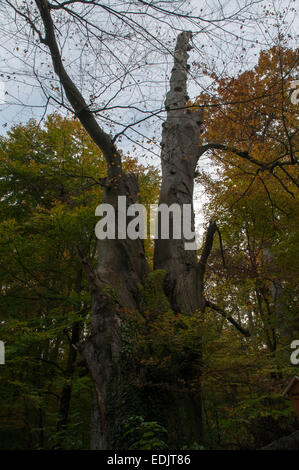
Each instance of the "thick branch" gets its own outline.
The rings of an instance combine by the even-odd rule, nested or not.
[[[82,95],[66,71],[64,67],[60,51],[56,39],[54,26],[47,0],[35,0],[42,19],[45,31],[45,36],[42,42],[49,48],[55,72],[59,78],[67,97],[75,112],[84,127],[94,141],[102,151],[106,159],[108,166],[108,174],[110,178],[118,178],[121,174],[121,157],[108,134],[104,132],[102,128],[98,124],[93,114],[90,110]]]
[[[215,142],[211,143],[205,144],[199,147],[198,157],[202,156],[206,151],[211,150],[221,150],[232,153],[243,159],[248,161],[259,167],[260,170],[265,170],[270,172],[273,176],[277,178],[277,177],[273,172],[276,167],[280,167],[287,175],[292,182],[298,187],[298,182],[285,170],[284,166],[289,166],[298,165],[299,162],[295,159],[293,159],[290,161],[279,161],[287,155],[287,154],[282,155],[273,162],[266,163],[256,159],[250,155],[249,151],[243,151],[239,150],[235,147],[233,147]],[[291,192],[288,189],[287,192]]]
[[[251,335],[249,331],[245,329],[237,322],[230,316],[226,314],[226,313],[222,308],[211,302],[206,300],[205,305],[206,303],[206,306],[211,308],[221,315],[224,318],[229,322],[241,333],[246,337],[250,337]]]
[[[199,156],[200,156],[208,150],[223,150],[234,154],[242,158],[247,160],[263,169],[270,169],[266,163],[259,161],[254,158],[246,151],[241,151],[234,147],[233,147],[218,143],[209,143],[201,146],[200,145],[199,152]]]
[[[224,255],[223,243],[221,233],[217,225],[216,228],[219,238],[220,249],[223,263],[223,267],[226,268],[225,256]]]

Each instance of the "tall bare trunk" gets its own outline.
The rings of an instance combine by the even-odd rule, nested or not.
[[[178,36],[174,57],[174,65],[171,76],[170,87],[165,103],[167,111],[167,119],[163,126],[161,162],[162,166],[162,183],[159,204],[165,203],[169,206],[175,203],[181,206],[188,204],[192,206],[192,229],[194,229],[194,215],[193,204],[194,176],[199,154],[199,144],[200,126],[202,122],[202,113],[187,107],[188,96],[186,88],[188,68],[187,61],[191,33],[184,32]],[[178,240],[156,240],[155,253],[155,268],[162,268],[167,271],[170,289],[172,305],[176,311],[190,313],[205,307],[199,294],[198,283],[198,266],[196,250],[186,250],[184,245],[187,240],[183,237]]]
[[[171,75],[170,84],[170,89],[166,97],[165,105],[167,112],[167,119],[163,126],[161,151],[162,181],[159,204],[165,204],[169,207],[173,204],[178,204],[183,214],[183,204],[191,205],[191,228],[194,232],[194,218],[193,199],[195,171],[199,156],[199,147],[200,127],[202,123],[202,111],[188,106],[187,86],[188,66],[187,61],[190,48],[191,33],[183,32],[178,36],[174,56],[174,64]],[[155,269],[163,269],[167,271],[166,281],[167,291],[174,312],[180,312],[186,314],[193,314],[199,310],[204,311],[205,303],[200,285],[200,273],[196,249],[186,250],[185,243],[191,241],[185,239],[183,232],[181,238],[165,240],[158,238],[155,244],[154,265]],[[174,408],[170,406],[169,413],[172,417],[170,428],[181,430],[180,437],[181,441],[189,439],[200,441],[202,436],[201,407],[201,393],[197,392],[194,396],[188,392],[182,395],[178,390],[174,400]],[[188,428],[192,430],[193,436],[188,435],[188,430],[184,423],[187,415]],[[182,413],[178,412],[180,406]]]

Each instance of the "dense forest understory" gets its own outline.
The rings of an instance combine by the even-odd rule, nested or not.
[[[0,274],[1,292],[0,315],[0,340],[5,342],[5,365],[0,365],[0,449],[210,449],[255,450],[299,430],[298,420],[291,403],[282,393],[292,377],[298,374],[298,354],[294,354],[291,344],[299,339],[298,280],[299,215],[298,210],[298,103],[290,99],[291,84],[298,74],[298,51],[285,42],[261,51],[255,66],[232,76],[218,76],[207,64],[204,73],[212,84],[209,92],[201,91],[193,102],[187,95],[188,63],[192,33],[182,32],[177,37],[170,80],[166,96],[161,145],[161,168],[143,163],[140,153],[130,154],[120,150],[111,135],[103,131],[65,67],[58,45],[52,13],[59,9],[43,0],[36,0],[40,31],[27,19],[27,26],[32,29],[49,53],[51,64],[70,106],[68,115],[57,112],[49,113],[42,122],[32,119],[26,123],[13,126],[0,140]],[[192,205],[190,227],[195,228],[194,187],[204,190],[204,232],[198,250],[185,250],[186,237],[162,239],[160,218],[157,239],[97,239],[95,209],[100,203],[110,204],[118,215],[118,197],[126,195],[127,205],[141,203],[149,211],[152,204]],[[208,157],[208,166],[200,166],[203,156]],[[200,61],[192,67],[205,68]]]

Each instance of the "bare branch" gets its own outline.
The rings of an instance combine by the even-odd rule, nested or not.
[[[57,42],[55,34],[55,30],[47,0],[36,0],[36,4],[39,10],[45,29],[45,37],[42,42],[49,48],[55,72],[59,78],[68,99],[80,121],[93,140],[103,152],[108,165],[108,174],[111,179],[118,179],[121,173],[121,157],[108,134],[99,126],[82,95],[66,71],[64,67],[60,51]]]
[[[246,337],[250,337],[251,335],[251,333],[247,330],[245,329],[229,315],[227,315],[225,311],[223,309],[212,302],[206,300],[206,306],[209,307],[218,313],[230,323],[242,334]]]

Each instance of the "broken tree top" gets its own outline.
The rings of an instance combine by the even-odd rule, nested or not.
[[[187,62],[188,60],[188,52],[191,48],[189,43],[192,37],[192,33],[187,31],[188,32],[183,32],[178,35],[175,49],[174,54],[174,63],[171,74],[170,83],[170,89],[166,97],[165,106],[167,110],[174,109],[179,109],[184,108],[188,99],[187,94],[186,87],[188,68]]]

